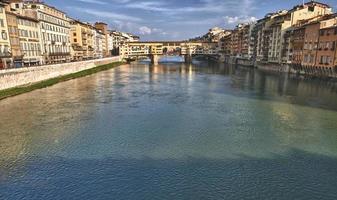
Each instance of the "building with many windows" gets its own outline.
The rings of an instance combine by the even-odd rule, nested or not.
[[[7,9],[6,14],[8,30],[10,42],[12,57],[12,61],[11,66],[16,68],[22,66],[23,56],[22,52],[21,52],[19,36],[18,25],[17,16],[16,14],[9,11],[9,9]]]
[[[108,29],[108,25],[106,23],[100,22],[96,22],[94,26],[95,26],[96,29],[100,31],[100,32],[104,34],[105,38],[105,40],[103,44],[103,56],[106,57],[110,56],[111,55],[109,49],[109,37],[111,37],[110,35],[110,31]]]
[[[95,36],[96,30],[93,26],[87,23],[84,23],[77,20],[71,20],[70,24],[71,26],[70,32],[71,52],[71,56],[73,61],[80,60],[85,60],[94,58],[95,50],[95,46],[96,40]]]
[[[31,18],[26,16],[18,15],[17,14],[18,30],[20,43],[21,51],[23,55],[23,65],[26,66],[40,65],[43,61],[42,55],[41,52],[41,39],[40,34],[39,21],[35,18]]]
[[[21,6],[17,3],[12,3],[15,4],[11,7],[19,8],[27,13],[33,13],[33,15],[36,15],[39,21],[39,25],[41,38],[41,51],[43,59],[43,63],[47,64],[65,62],[70,61],[70,39],[69,41],[70,25],[69,20],[65,13],[57,9],[46,4],[42,3],[38,1],[24,1]]]
[[[95,43],[94,48],[94,58],[103,58],[104,54],[103,53],[105,48],[104,46],[105,40],[106,42],[105,34],[104,34],[99,30],[96,29],[94,33],[94,39],[95,37],[94,45]]]
[[[268,50],[269,48],[268,57],[268,62],[273,63],[287,63],[290,57],[286,54],[290,52],[286,50],[289,44],[285,39],[286,32],[294,26],[302,21],[302,20],[314,18],[320,16],[326,15],[332,13],[332,8],[325,4],[313,1],[309,2],[302,5],[295,6],[292,10],[287,11],[283,11],[277,14],[272,20],[271,24],[269,28],[269,43]]]
[[[317,53],[316,60],[316,67],[320,68],[324,73],[330,73],[332,74],[335,69],[337,73],[337,69],[333,68],[337,66],[337,57],[336,59],[337,51],[337,16],[336,16],[331,19],[323,21],[320,22],[320,28],[319,33]]]
[[[11,66],[12,58],[10,46],[10,41],[8,31],[7,21],[6,12],[6,7],[9,5],[5,2],[0,2],[0,69],[6,68]]]

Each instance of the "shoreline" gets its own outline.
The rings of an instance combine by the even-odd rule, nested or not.
[[[302,71],[294,69],[294,67],[288,64],[268,63],[263,64],[261,63],[257,63],[253,61],[242,59],[237,59],[242,62],[239,62],[230,60],[226,60],[226,61],[221,63],[230,65],[239,66],[250,68],[254,68],[265,72],[271,72],[277,74],[287,74],[291,76],[305,77],[305,78],[322,80],[330,82],[337,82],[337,72],[330,74],[321,73],[317,71],[318,72],[309,73],[305,71]],[[249,63],[252,62],[253,64]]]
[[[108,64],[100,65],[96,67],[84,70],[78,72],[65,75],[49,79],[34,83],[26,85],[11,88],[3,90],[0,90],[0,100],[26,93],[39,89],[46,88],[59,83],[83,77],[114,68],[122,65],[126,63],[123,62],[118,61],[120,62],[113,62]]]

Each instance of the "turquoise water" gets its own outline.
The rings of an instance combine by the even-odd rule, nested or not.
[[[235,68],[212,63],[196,62],[192,65],[178,64],[165,64],[154,66],[139,63],[127,65],[79,79],[69,81],[47,88],[0,101],[0,199],[307,199],[337,199],[337,89],[335,84],[322,81],[280,76],[240,67]]]

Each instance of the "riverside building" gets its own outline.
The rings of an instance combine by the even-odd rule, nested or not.
[[[26,17],[28,16],[17,15],[18,29],[20,44],[20,48],[23,55],[23,65],[26,66],[40,65],[41,64],[43,60],[41,54],[41,42],[40,33],[39,22],[36,18]]]
[[[101,32],[101,31],[96,29],[94,33],[95,40],[94,44],[95,42],[94,49],[94,57],[97,58],[103,58],[104,56],[103,52],[105,47],[104,47],[103,43],[104,44],[106,40],[105,36],[106,35]]]
[[[9,36],[12,56],[12,61],[11,66],[16,68],[22,66],[23,59],[23,55],[21,51],[20,44],[18,27],[18,23],[17,16],[16,14],[9,11],[11,9],[7,9],[6,12],[7,23]]]
[[[283,54],[288,53],[286,44],[287,44],[284,40],[284,36],[287,30],[294,26],[302,20],[313,18],[318,16],[322,16],[327,15],[332,13],[332,8],[325,4],[313,1],[300,5],[296,6],[292,9],[288,11],[283,11],[277,14],[276,16],[272,18],[272,22],[270,26],[268,34],[269,34],[268,59],[268,63],[276,63],[280,64],[283,63],[287,63],[289,57]],[[282,60],[282,56],[286,58],[286,60]],[[281,50],[286,49],[283,51]]]
[[[91,25],[90,24],[81,22],[77,20],[73,20],[70,22],[71,26],[70,36],[71,46],[71,56],[73,61],[85,60],[94,58],[95,50],[94,46],[96,41],[95,35],[96,29]]]
[[[22,11],[28,13],[33,13],[36,15],[39,22],[39,33],[41,37],[41,51],[44,64],[48,64],[65,62],[70,61],[70,40],[69,42],[70,26],[69,19],[64,12],[57,9],[44,3],[37,1],[25,1],[21,3],[12,3],[14,8],[18,8]]]
[[[10,46],[10,40],[8,30],[6,12],[6,8],[8,5],[8,3],[6,2],[0,2],[0,69],[2,69],[10,67],[12,62],[12,56]]]
[[[110,33],[108,29],[108,25],[106,23],[102,22],[96,22],[95,25],[94,25],[97,30],[101,31],[101,33],[103,33],[105,37],[104,40],[105,38],[103,45],[103,56],[106,57],[110,56],[109,47],[109,41]]]

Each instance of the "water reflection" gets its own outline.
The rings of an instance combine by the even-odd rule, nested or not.
[[[186,187],[193,188],[198,184],[209,184],[213,176],[221,176],[203,194],[214,194],[214,199],[225,190],[222,177],[242,181],[235,186],[249,188],[253,183],[245,185],[242,175],[253,176],[261,172],[261,166],[266,175],[259,178],[264,179],[270,176],[281,176],[272,168],[286,161],[291,167],[284,165],[278,169],[287,171],[289,176],[293,170],[302,172],[309,171],[323,171],[327,168],[336,168],[337,152],[337,96],[335,84],[317,80],[310,80],[258,71],[253,69],[197,61],[189,65],[181,63],[152,65],[141,63],[136,63],[119,67],[111,70],[0,101],[0,194],[5,193],[8,198],[18,198],[30,181],[40,185],[40,177],[57,179],[61,177],[78,175],[81,182],[89,177],[96,181],[105,180],[105,184],[119,182],[123,179],[134,180],[138,172],[143,179],[150,174],[139,172],[147,166],[151,174],[157,166],[161,174],[170,174],[164,166],[174,162],[172,170],[179,170],[182,176],[166,184],[176,184],[178,179],[190,179],[194,184],[189,185],[185,181]],[[293,180],[290,178],[282,180],[280,184],[292,181],[299,191],[305,191],[300,186],[303,182],[301,178]],[[270,200],[274,190],[262,184],[260,189],[265,191]],[[45,200],[54,195],[54,190],[46,185]],[[322,177],[313,184],[318,185],[336,171],[329,174],[319,173]],[[317,167],[311,165],[311,158],[326,160]],[[66,182],[52,182],[57,187],[70,186],[68,178]],[[150,188],[135,187],[131,189],[142,193]],[[101,177],[117,173],[122,173],[108,180]],[[89,195],[84,185],[77,193]],[[67,188],[64,187],[59,199],[66,198]],[[115,188],[118,194],[132,188]],[[181,189],[181,195],[191,194],[191,190]],[[21,185],[15,194],[10,192],[17,184]],[[152,177],[148,179],[165,184],[163,180]],[[199,173],[187,174],[189,167]],[[169,192],[176,188],[172,185],[166,185]],[[202,167],[202,173],[195,167],[195,163]],[[252,196],[250,191],[242,195]],[[148,163],[145,167],[140,163]],[[248,166],[243,171],[242,166]]]

